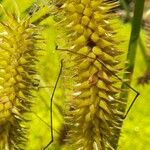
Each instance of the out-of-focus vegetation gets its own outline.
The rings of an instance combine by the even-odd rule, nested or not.
[[[46,46],[42,48],[44,49],[41,56],[40,55],[40,60],[37,66],[39,73],[39,77],[40,83],[39,87],[44,87],[38,89],[37,92],[34,92],[35,98],[35,103],[33,106],[33,112],[28,118],[32,120],[29,124],[30,129],[29,132],[29,140],[26,149],[29,150],[42,150],[44,146],[48,143],[51,137],[50,136],[50,99],[60,67],[60,60],[58,54],[55,49],[56,47],[56,38],[57,32],[54,26],[54,22],[51,16],[41,23],[44,27],[43,33],[42,33],[45,38]],[[149,126],[150,122],[149,115],[150,117],[149,104],[150,97],[149,93],[150,89],[150,84],[141,85],[137,85],[137,78],[143,74],[146,68],[146,64],[144,60],[139,46],[138,46],[135,64],[135,70],[133,76],[133,80],[132,85],[136,90],[140,92],[140,95],[124,122],[120,140],[118,150],[149,150],[150,144],[150,128]],[[62,114],[64,111],[65,106],[64,104],[65,98],[64,87],[63,78],[61,75],[59,84],[57,88],[53,102],[54,107],[53,107],[54,141],[49,149],[57,150],[61,149],[57,141],[60,133],[60,129],[62,126],[63,119]],[[21,14],[21,16],[25,16],[29,9],[35,1],[33,0],[1,0],[0,3],[6,8],[8,12],[14,12]],[[130,23],[123,23],[119,20],[122,27],[119,30],[120,34],[124,39],[125,43],[122,44],[121,47],[126,53],[128,48],[128,44],[130,36],[130,29],[131,31]],[[128,101],[129,105],[134,96],[132,91],[130,89],[130,96]],[[146,41],[145,37],[145,33],[142,29],[141,36],[142,41]],[[40,16],[40,13],[45,13],[41,11],[41,12],[33,14],[35,18]],[[40,3],[46,3],[46,0],[41,0]],[[2,12],[0,9],[0,15],[2,20]]]

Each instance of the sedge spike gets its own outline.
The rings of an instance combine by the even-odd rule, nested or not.
[[[37,87],[34,87],[34,81],[36,78],[37,71],[36,68],[36,63],[38,60],[39,42],[38,38],[40,37],[39,28],[29,23],[31,22],[29,17],[22,19],[19,18],[15,15],[6,13],[6,19],[2,22],[1,20],[0,25],[1,30],[0,35],[0,93],[0,150],[18,150],[25,149],[25,144],[27,140],[26,136],[28,129],[25,123],[30,120],[24,115],[29,112],[33,102],[32,97],[32,91]]]
[[[118,65],[120,64],[117,57],[123,52],[119,50],[118,45],[121,41],[115,38],[116,32],[117,31],[113,26],[114,24],[113,19],[115,15],[115,10],[118,5],[117,1],[101,0],[66,0],[66,1],[61,8],[64,16],[63,20],[57,24],[66,28],[64,30],[67,34],[66,38],[67,43],[68,55],[69,60],[65,61],[66,66],[69,65],[70,72],[72,72],[73,88],[73,92],[71,98],[67,101],[68,106],[68,110],[66,113],[66,124],[69,129],[67,137],[67,140],[71,145],[73,149],[88,150],[102,150],[109,149],[114,150],[112,136],[115,140],[115,131],[120,130],[119,125],[123,122],[124,112],[119,112],[118,107],[123,106],[121,105],[126,105],[126,101],[119,99],[119,93],[124,92],[120,87],[118,79],[114,78],[113,74],[117,74],[120,70],[119,71]],[[99,60],[105,64],[110,71],[109,71],[97,60]],[[69,53],[70,50],[73,53]],[[57,45],[60,47],[62,45]],[[88,57],[83,57],[86,55]]]

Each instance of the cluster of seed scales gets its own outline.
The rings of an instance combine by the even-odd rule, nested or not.
[[[35,88],[33,85],[36,73],[35,68],[35,63],[37,60],[38,50],[37,46],[38,44],[38,29],[34,26],[29,23],[31,19],[27,18],[21,21],[14,15],[7,15],[7,20],[0,23],[1,30],[0,35],[0,150],[11,150],[16,149],[20,150],[26,148],[23,146],[27,140],[26,135],[27,129],[24,123],[27,121],[23,114],[29,111],[31,106],[32,102],[31,98],[33,97],[31,91]]]
[[[120,88],[118,88],[118,79],[114,77],[118,70],[118,64],[117,57],[121,52],[117,49],[117,45],[120,41],[116,42],[114,37],[115,33],[111,23],[114,16],[113,12],[118,4],[116,1],[110,0],[66,0],[66,3],[62,7],[64,14],[65,18],[63,22],[66,26],[66,30],[68,34],[68,44],[70,47],[68,50],[68,55],[70,55],[73,65],[74,75],[73,79],[75,83],[73,90],[73,95],[69,103],[69,109],[67,113],[66,122],[70,125],[70,130],[68,134],[68,139],[71,143],[73,149],[84,150],[97,150],[114,149],[113,142],[112,138],[115,138],[115,131],[120,130],[119,125],[123,119],[123,113],[117,110],[117,106],[125,104],[118,98],[119,93],[122,92]]]

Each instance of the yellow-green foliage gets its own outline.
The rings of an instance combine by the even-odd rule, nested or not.
[[[39,40],[38,28],[30,23],[29,17],[20,20],[20,18],[14,15],[6,13],[5,20],[2,22],[0,22],[0,26],[1,30],[0,35],[0,90],[0,150],[16,149],[20,150],[25,148],[24,145],[26,141],[27,137],[26,136],[27,128],[24,123],[28,121],[25,118],[24,114],[29,111],[32,103],[32,95],[31,91],[35,88],[34,83],[35,76],[37,73],[35,66],[37,59],[39,49],[38,44]]]
[[[60,24],[62,27],[66,26],[67,37],[67,41],[66,46],[68,49],[68,54],[71,59],[65,63],[68,64],[73,64],[70,70],[73,70],[73,78],[74,84],[72,96],[68,102],[69,106],[69,109],[66,117],[66,121],[70,129],[68,135],[68,141],[72,144],[73,149],[88,150],[95,150],[114,149],[113,146],[111,137],[115,138],[115,133],[113,131],[120,130],[119,125],[123,120],[123,113],[118,110],[118,105],[125,105],[118,97],[121,90],[116,83],[120,81],[112,75],[117,74],[119,61],[117,60],[117,56],[121,54],[117,46],[121,40],[116,40],[115,35],[116,31],[113,27],[113,21],[115,14],[113,11],[118,4],[115,2],[107,0],[67,0],[62,7],[64,16],[63,20]]]

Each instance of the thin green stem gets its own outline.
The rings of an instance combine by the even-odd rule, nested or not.
[[[134,16],[132,20],[132,28],[130,38],[128,50],[127,59],[126,59],[128,63],[125,66],[126,69],[124,75],[123,74],[123,79],[128,79],[127,83],[129,86],[132,80],[132,77],[134,69],[135,63],[136,51],[139,37],[141,26],[142,17],[143,13],[144,5],[145,0],[135,0]],[[117,149],[119,139],[122,125],[123,123],[123,119],[120,123],[120,129],[115,129],[115,137],[113,137],[112,142],[114,149]],[[121,87],[127,91],[120,94],[120,99],[124,100],[124,102],[127,102],[127,100],[129,92],[128,88],[124,82]],[[119,105],[118,108],[118,110],[124,113],[125,113],[126,109],[126,105]]]
[[[135,3],[134,16],[132,22],[132,27],[130,39],[129,44],[127,57],[127,61],[128,63],[126,65],[126,72],[130,72],[129,73],[125,73],[123,78],[125,79],[129,79],[128,84],[130,84],[132,79],[133,72],[134,70],[135,60],[137,45],[139,37],[141,27],[141,23],[143,14],[144,4],[145,0],[136,0]],[[125,98],[129,97],[127,95],[129,94],[126,94]],[[121,86],[124,87],[124,84]]]

